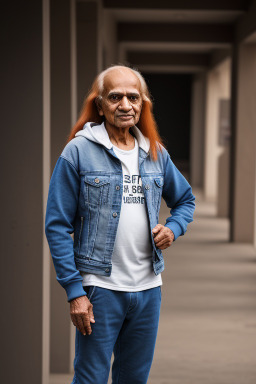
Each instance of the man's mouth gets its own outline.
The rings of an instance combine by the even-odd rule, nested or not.
[[[126,120],[127,118],[127,120],[134,117],[133,115],[118,115],[119,118]]]

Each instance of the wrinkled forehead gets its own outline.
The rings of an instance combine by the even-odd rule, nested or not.
[[[105,75],[103,85],[104,83],[104,89],[103,94],[106,95],[113,91],[125,93],[128,92],[136,92],[140,94],[141,92],[141,86],[140,81],[136,75],[131,71],[126,69],[114,69]]]

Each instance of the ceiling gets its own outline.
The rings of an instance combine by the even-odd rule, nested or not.
[[[166,0],[151,1],[135,0],[103,0],[104,12],[116,25],[119,58],[145,71],[149,68],[154,71],[195,72],[202,71],[208,68],[211,62],[211,57],[217,53],[221,57],[219,51],[229,54],[233,43],[235,25],[248,11],[250,4],[250,0],[217,0],[213,1],[189,0],[170,1]],[[180,62],[176,60],[180,56]]]

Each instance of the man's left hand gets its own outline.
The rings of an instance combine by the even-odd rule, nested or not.
[[[155,243],[158,248],[162,250],[168,248],[173,243],[174,239],[174,235],[172,231],[172,230],[167,227],[160,224],[157,224],[152,230],[152,235],[153,233]]]

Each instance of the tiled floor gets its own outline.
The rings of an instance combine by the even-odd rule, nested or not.
[[[186,235],[178,239],[169,249],[164,251],[165,269],[163,273],[162,303],[159,330],[153,363],[148,384],[256,384],[256,251],[252,246],[245,244],[234,244],[228,243],[228,220],[215,218],[215,208],[213,204],[203,202],[199,193],[195,192],[197,200],[197,205],[194,221],[188,228]],[[72,376],[62,376],[56,375],[51,377],[51,384],[71,384]],[[168,211],[166,204],[162,202],[160,223],[164,224]]]

